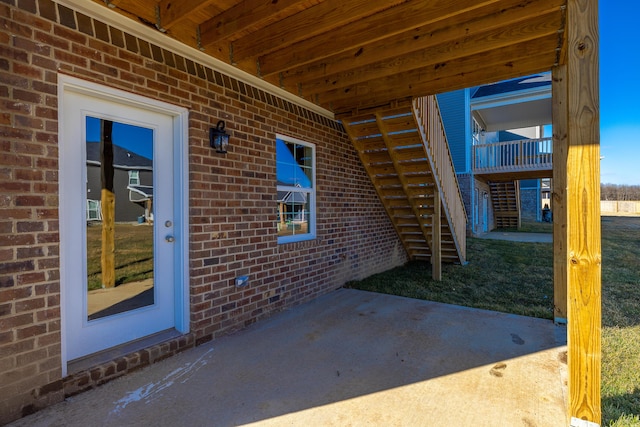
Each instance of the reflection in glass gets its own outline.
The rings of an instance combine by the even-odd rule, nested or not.
[[[313,175],[313,148],[304,145],[278,139],[276,139],[276,154],[278,189],[277,195],[278,199],[278,236],[290,236],[310,233],[309,229]]]
[[[92,320],[154,304],[153,265],[153,130],[91,117],[86,117],[86,157],[87,179],[86,208],[87,263],[88,319]]]

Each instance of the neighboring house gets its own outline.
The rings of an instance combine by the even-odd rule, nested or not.
[[[137,154],[118,145],[113,146],[114,156],[113,164],[114,170],[115,217],[115,222],[128,222],[139,221],[139,218],[149,222],[153,217],[152,209],[153,191],[153,160]],[[100,142],[87,142],[87,221],[102,219],[98,209],[101,199],[101,181]]]
[[[542,179],[548,187],[552,172],[550,123],[551,125],[551,80],[549,72],[486,85],[440,94],[438,98],[456,171],[468,216],[467,228],[472,234],[486,232],[498,227],[518,227],[522,217],[542,221]]]

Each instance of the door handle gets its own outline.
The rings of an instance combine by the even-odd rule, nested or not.
[[[165,238],[166,241],[170,243],[174,242],[175,240],[174,236],[169,235],[168,234]]]

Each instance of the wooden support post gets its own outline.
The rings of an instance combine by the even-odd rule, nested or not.
[[[555,66],[552,72],[553,128],[553,188],[552,197],[554,257],[553,265],[554,271],[554,288],[553,292],[554,302],[554,323],[559,324],[567,324],[567,245],[568,241],[566,185],[567,170],[567,96],[566,65]]]
[[[441,196],[436,189],[434,192],[434,210],[432,222],[432,236],[431,253],[432,275],[433,280],[440,281],[442,280],[442,262],[441,239]]]
[[[113,121],[101,120],[101,142],[100,146],[101,178],[102,234],[101,259],[101,266],[102,284],[103,288],[111,288],[115,286],[115,199],[113,179],[114,175],[112,133]]]
[[[569,405],[571,426],[600,425],[601,421],[601,251],[599,115],[598,2],[594,0],[568,0],[565,31],[566,36],[567,124],[567,149],[566,198],[568,241],[565,260],[567,265]]]

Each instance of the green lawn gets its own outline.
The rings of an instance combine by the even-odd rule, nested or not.
[[[116,257],[115,261],[116,269],[116,286],[122,284],[153,277],[153,227],[145,224],[117,223],[115,227],[116,237],[115,235]],[[101,270],[101,239],[102,228],[100,222],[87,226],[87,260],[88,290],[100,289],[102,285]]]
[[[434,301],[537,317],[552,319],[553,287],[553,270],[552,245],[547,243],[524,243],[468,238],[467,243],[468,266],[444,265],[442,282],[431,281],[431,269],[428,263],[416,262],[346,285],[354,288]],[[622,217],[602,217],[602,242],[603,254],[602,277],[603,285],[602,384],[603,426],[627,427],[640,425],[640,218]],[[542,223],[524,223],[522,230],[532,232],[551,232],[553,225]]]

